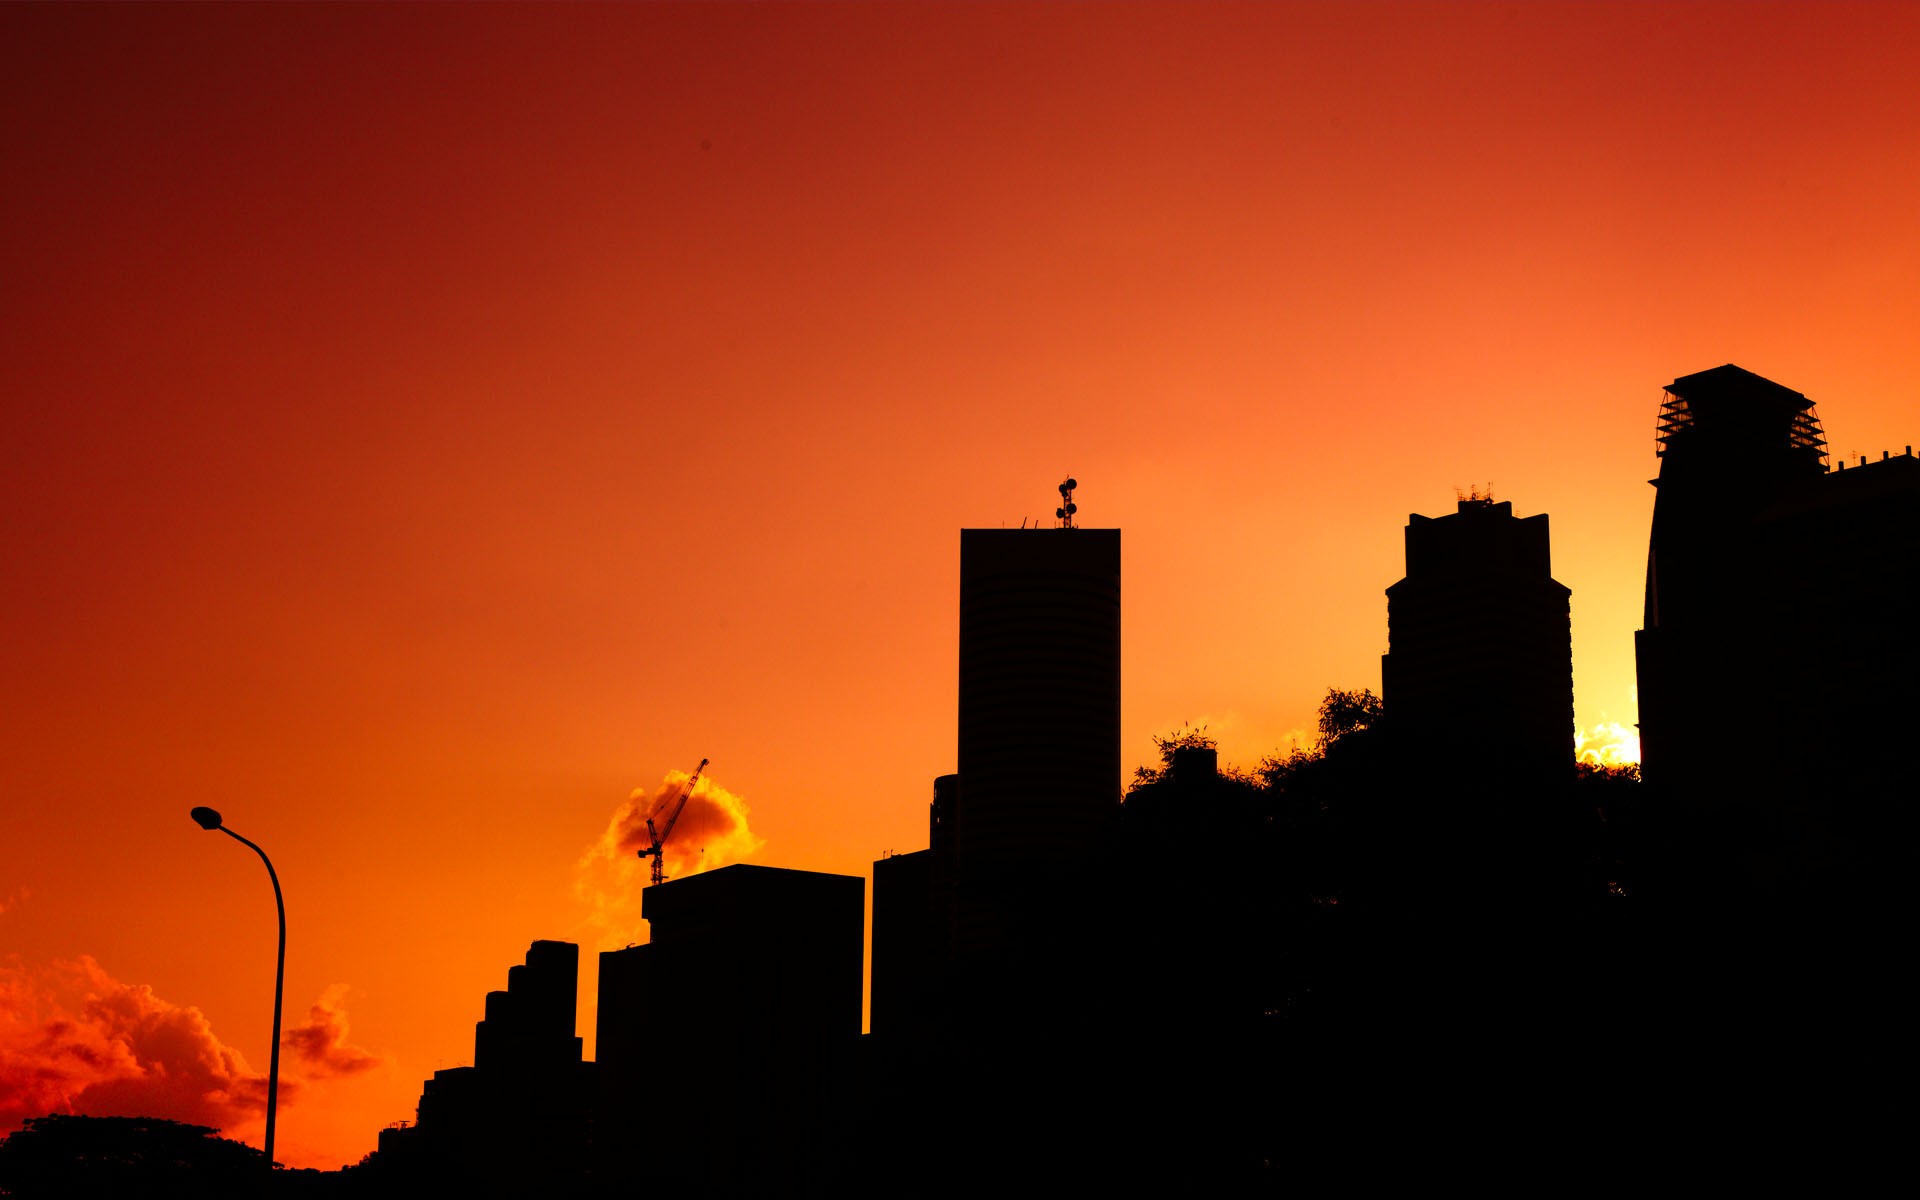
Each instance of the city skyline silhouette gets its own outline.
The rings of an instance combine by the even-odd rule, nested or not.
[[[1073,475],[1083,531],[1124,530],[1117,783],[1162,763],[1153,739],[1203,725],[1224,766],[1313,747],[1327,689],[1377,694],[1410,513],[1445,520],[1475,488],[1552,522],[1552,579],[1569,589],[1572,736],[1588,755],[1632,759],[1658,429],[1667,383],[1732,362],[1815,401],[1840,490],[1873,490],[1879,456],[1914,441],[1909,130],[1920,96],[1897,53],[1920,29],[1908,8],[1334,7],[923,8],[22,7],[1,12],[9,125],[7,370],[5,746],[15,793],[0,821],[1,1132],[43,1112],[169,1117],[259,1143],[274,916],[259,864],[210,844],[181,815],[211,805],[270,852],[286,887],[289,935],[278,1155],[293,1166],[356,1162],[438,1071],[471,1065],[485,997],[539,940],[579,947],[574,1033],[597,1062],[598,957],[646,937],[632,819],[711,754],[710,807],[683,820],[673,883],[743,864],[865,879],[872,911],[887,858],[925,849],[932,781],[957,770],[955,530],[1052,526],[1056,482]],[[1846,626],[1840,591],[1809,589],[1812,693],[1740,687],[1715,728],[1756,762],[1807,737],[1860,748],[1801,701],[1876,663],[1899,614]],[[1205,878],[1220,849],[1184,829],[1126,867],[1130,896]],[[1892,594],[1870,540],[1837,550],[1832,575],[1867,596]],[[1825,493],[1783,518],[1799,538],[1824,516]]]
[[[926,813],[929,847],[875,861],[873,977],[888,999],[863,1035],[864,878],[738,863],[652,881],[641,895],[647,940],[599,956],[596,1058],[582,1056],[579,945],[536,939],[475,1025],[472,1061],[426,1079],[414,1118],[384,1128],[377,1151],[338,1175],[290,1174],[284,1184],[345,1195],[625,1194],[635,1173],[689,1195],[960,1193],[1007,1176],[1136,1192],[1183,1186],[1241,1192],[1342,1177],[1373,1143],[1415,1148],[1465,1170],[1478,1116],[1402,1109],[1375,1089],[1526,1095],[1505,1117],[1529,1142],[1498,1174],[1520,1179],[1595,1140],[1617,1142],[1633,1122],[1597,1093],[1608,1072],[1579,1060],[1601,1048],[1659,1087],[1684,1083],[1730,1119],[1664,1148],[1620,1144],[1614,1169],[1640,1171],[1659,1154],[1712,1160],[1745,1123],[1836,1138],[1856,1133],[1857,1107],[1755,1099],[1749,1079],[1826,1092],[1857,1078],[1850,1059],[1799,1061],[1839,1043],[1885,1054],[1896,1018],[1881,950],[1910,927],[1894,735],[1917,715],[1910,672],[1874,621],[1910,611],[1920,463],[1911,453],[1831,469],[1805,396],[1730,364],[1676,379],[1660,420],[1664,493],[1651,530],[1640,674],[1657,722],[1655,773],[1575,762],[1566,589],[1552,579],[1549,524],[1475,488],[1445,517],[1409,516],[1404,579],[1385,589],[1391,633],[1381,693],[1328,691],[1313,748],[1269,755],[1255,772],[1225,764],[1203,727],[1155,737],[1161,760],[1119,790],[1121,530],[1078,528],[1063,500],[1055,527],[961,531],[958,772],[937,777]],[[182,1185],[243,1192],[248,1151],[204,1126],[44,1113],[0,1146],[0,1183],[28,1195]],[[1712,752],[1720,710],[1704,683],[1734,671],[1795,681],[1796,648],[1761,636],[1785,614],[1820,605],[1863,624],[1879,652],[1844,688],[1876,697],[1869,711],[1842,710],[1800,681],[1783,691],[1825,735],[1779,753],[1763,775]],[[1217,843],[1208,871],[1157,878],[1140,905],[1135,868],[1196,831]],[[706,760],[647,810],[674,816],[632,855],[659,860]],[[1882,551],[1893,567],[1837,582],[1823,567],[1841,547]],[[1777,1168],[1819,1173],[1820,1143]],[[1482,747],[1449,760],[1435,740]],[[1008,1081],[1039,1070],[1031,1097]],[[1701,1078],[1695,1055],[1728,1077]]]

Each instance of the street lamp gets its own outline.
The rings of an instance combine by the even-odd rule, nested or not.
[[[206,831],[220,830],[255,851],[266,866],[274,890],[279,922],[279,940],[272,1025],[272,1043],[264,1141],[264,1152],[269,1173],[273,1171],[278,1074],[281,1034],[281,1017],[286,939],[286,921],[283,897],[276,873],[267,855],[257,844],[225,827],[220,813],[208,807],[194,807],[189,814]]]

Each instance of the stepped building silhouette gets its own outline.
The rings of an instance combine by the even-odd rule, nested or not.
[[[374,1181],[387,1183],[395,1194],[419,1187],[447,1187],[470,1194],[491,1194],[490,1189],[542,1188],[563,1194],[579,1184],[589,1146],[593,1063],[582,1062],[582,1041],[575,1033],[579,947],[572,943],[544,940],[532,943],[522,964],[509,968],[507,988],[486,994],[485,1015],[476,1025],[473,1065],[438,1070],[424,1085],[414,1124],[391,1127],[381,1132]]]

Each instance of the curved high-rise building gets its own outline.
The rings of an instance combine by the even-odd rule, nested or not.
[[[1648,783],[1693,820],[1693,852],[1770,895],[1855,897],[1891,876],[1885,856],[1912,842],[1909,801],[1912,729],[1920,717],[1920,660],[1912,620],[1920,605],[1920,463],[1910,452],[1830,465],[1814,403],[1803,394],[1730,364],[1674,379],[1665,389],[1658,428],[1659,471],[1649,550],[1644,627],[1636,636],[1643,769]]]
[[[1805,395],[1730,364],[1678,378],[1666,387],[1656,436],[1660,466],[1650,539],[1643,628],[1636,636],[1642,754],[1648,780],[1705,797],[1754,716],[1732,698],[1760,699],[1752,689],[1773,673],[1776,651],[1766,643],[1789,632],[1777,625],[1775,585],[1783,567],[1808,573],[1821,569],[1811,545],[1782,544],[1762,516],[1776,501],[1824,476],[1825,440],[1812,402]]]

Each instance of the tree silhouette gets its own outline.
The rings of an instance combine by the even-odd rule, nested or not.
[[[1330,688],[1318,711],[1318,724],[1323,751],[1347,736],[1373,728],[1380,723],[1384,711],[1383,700],[1368,689],[1345,691],[1335,688]]]
[[[1292,747],[1285,755],[1275,754],[1263,760],[1256,772],[1276,797],[1290,792],[1310,790],[1329,782],[1323,765],[1336,753],[1344,764],[1360,757],[1362,750],[1377,749],[1376,734],[1381,726],[1384,711],[1382,700],[1368,689],[1348,691],[1330,687],[1318,710],[1317,739],[1310,748]]]
[[[1158,768],[1143,766],[1137,767],[1128,790],[1129,794],[1140,788],[1160,782],[1167,777],[1173,766],[1177,755],[1184,750],[1212,750],[1217,748],[1217,740],[1208,734],[1206,726],[1191,726],[1183,724],[1180,728],[1165,735],[1150,735],[1162,765]]]
[[[26,1120],[22,1128],[0,1142],[0,1194],[21,1198],[221,1197],[254,1195],[262,1182],[261,1151],[218,1136],[214,1128],[149,1117],[92,1117],[55,1114]]]

